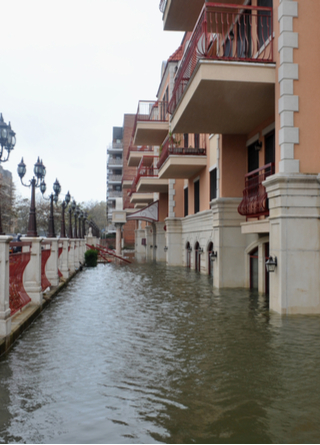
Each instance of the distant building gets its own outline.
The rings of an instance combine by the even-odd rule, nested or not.
[[[12,211],[13,205],[14,193],[12,177],[12,173],[0,166],[0,204],[1,210],[2,228],[5,233],[14,233],[14,222]]]

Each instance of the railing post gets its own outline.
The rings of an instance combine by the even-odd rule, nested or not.
[[[9,302],[9,244],[12,237],[3,235],[0,235],[0,295],[0,337],[5,337],[9,335],[11,331],[11,314]]]
[[[41,305],[43,300],[43,296],[41,282],[41,243],[44,238],[36,237],[25,237],[24,240],[28,242],[32,243],[31,249],[30,260],[24,272],[23,281],[26,292],[34,304]]]
[[[46,264],[46,275],[52,286],[56,286],[55,287],[59,285],[58,263],[58,239],[56,238],[48,238],[47,241],[50,241],[51,247],[51,253]]]
[[[69,255],[69,239],[67,238],[60,238],[60,242],[62,242],[62,252],[59,259],[60,265],[59,269],[64,279],[68,279],[70,274],[69,273],[68,257]]]
[[[68,267],[71,275],[72,274],[75,272],[75,260],[74,262],[75,251],[74,246],[75,248],[75,240],[73,239],[69,239],[69,243],[68,250],[69,250],[68,255]]]

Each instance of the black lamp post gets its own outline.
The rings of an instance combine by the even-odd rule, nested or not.
[[[77,239],[78,237],[77,221],[79,213],[79,209],[77,206],[74,211],[74,220],[75,224],[74,233],[74,238]]]
[[[11,124],[7,125],[3,119],[2,113],[0,113],[0,164],[8,161],[10,156],[10,152],[14,149],[16,142],[15,132],[11,128]],[[0,203],[0,235],[5,235],[2,229],[1,210],[1,201]],[[7,152],[6,156],[4,156],[4,150],[8,151]]]
[[[37,187],[41,187],[41,192],[44,193],[46,186],[44,182],[44,178],[46,174],[46,169],[42,162],[39,158],[34,166],[34,174],[33,178],[29,181],[29,184],[23,184],[23,178],[26,173],[26,166],[22,158],[21,162],[18,165],[18,174],[20,178],[22,185],[26,187],[31,187],[31,200],[29,218],[27,233],[27,236],[37,237],[36,213],[35,202],[35,190]]]
[[[79,238],[83,239],[84,238],[83,233],[83,219],[84,215],[83,211],[80,211],[79,214],[78,219],[79,217]]]
[[[83,221],[82,234],[83,236],[81,237],[85,238],[85,223],[88,215],[87,212],[84,212],[83,215],[83,219],[82,223]]]
[[[73,200],[69,208],[69,227],[68,236],[71,240],[74,236],[73,237],[72,225],[72,211],[74,211],[76,207],[76,203],[74,199]]]
[[[48,234],[48,238],[54,238],[56,237],[54,225],[53,204],[54,203],[52,202],[57,203],[59,194],[60,194],[61,190],[61,186],[57,178],[53,185],[53,187],[54,195],[52,192],[49,198],[42,197],[45,199],[50,200],[50,214],[49,219]],[[46,186],[43,180],[40,186],[40,190],[42,194],[44,194],[46,189]]]
[[[62,238],[66,238],[65,219],[65,210],[69,203],[71,198],[70,195],[69,191],[68,191],[63,202],[62,203],[62,211],[61,226],[60,237]]]

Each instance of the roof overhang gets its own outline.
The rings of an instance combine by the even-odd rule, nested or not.
[[[247,134],[262,122],[266,120],[275,113],[275,89],[276,71],[275,64],[263,64],[259,63],[235,62],[200,60],[198,65],[171,119],[171,130],[175,133],[207,133],[230,134]]]

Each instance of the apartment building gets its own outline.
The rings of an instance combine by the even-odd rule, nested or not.
[[[247,287],[269,294],[270,309],[282,314],[320,313],[320,185],[320,157],[317,149],[318,119],[317,78],[319,58],[313,56],[315,46],[319,45],[317,36],[320,32],[314,22],[320,11],[320,3],[312,0],[222,0],[218,3],[195,0],[160,0],[164,30],[181,30],[185,33],[172,74],[162,78],[156,101],[144,113],[138,108],[133,144],[152,144],[155,156],[160,155],[156,165],[158,169],[155,181],[168,180],[168,216],[164,218],[165,244],[165,259],[170,265],[178,264],[212,274],[215,287]],[[152,132],[155,139],[147,139]]]
[[[116,207],[116,202],[122,200],[122,186],[123,164],[123,127],[113,127],[113,133],[112,144],[108,147],[107,152],[108,157],[107,158],[107,225],[108,233],[116,232],[116,229],[112,223],[112,214]]]

